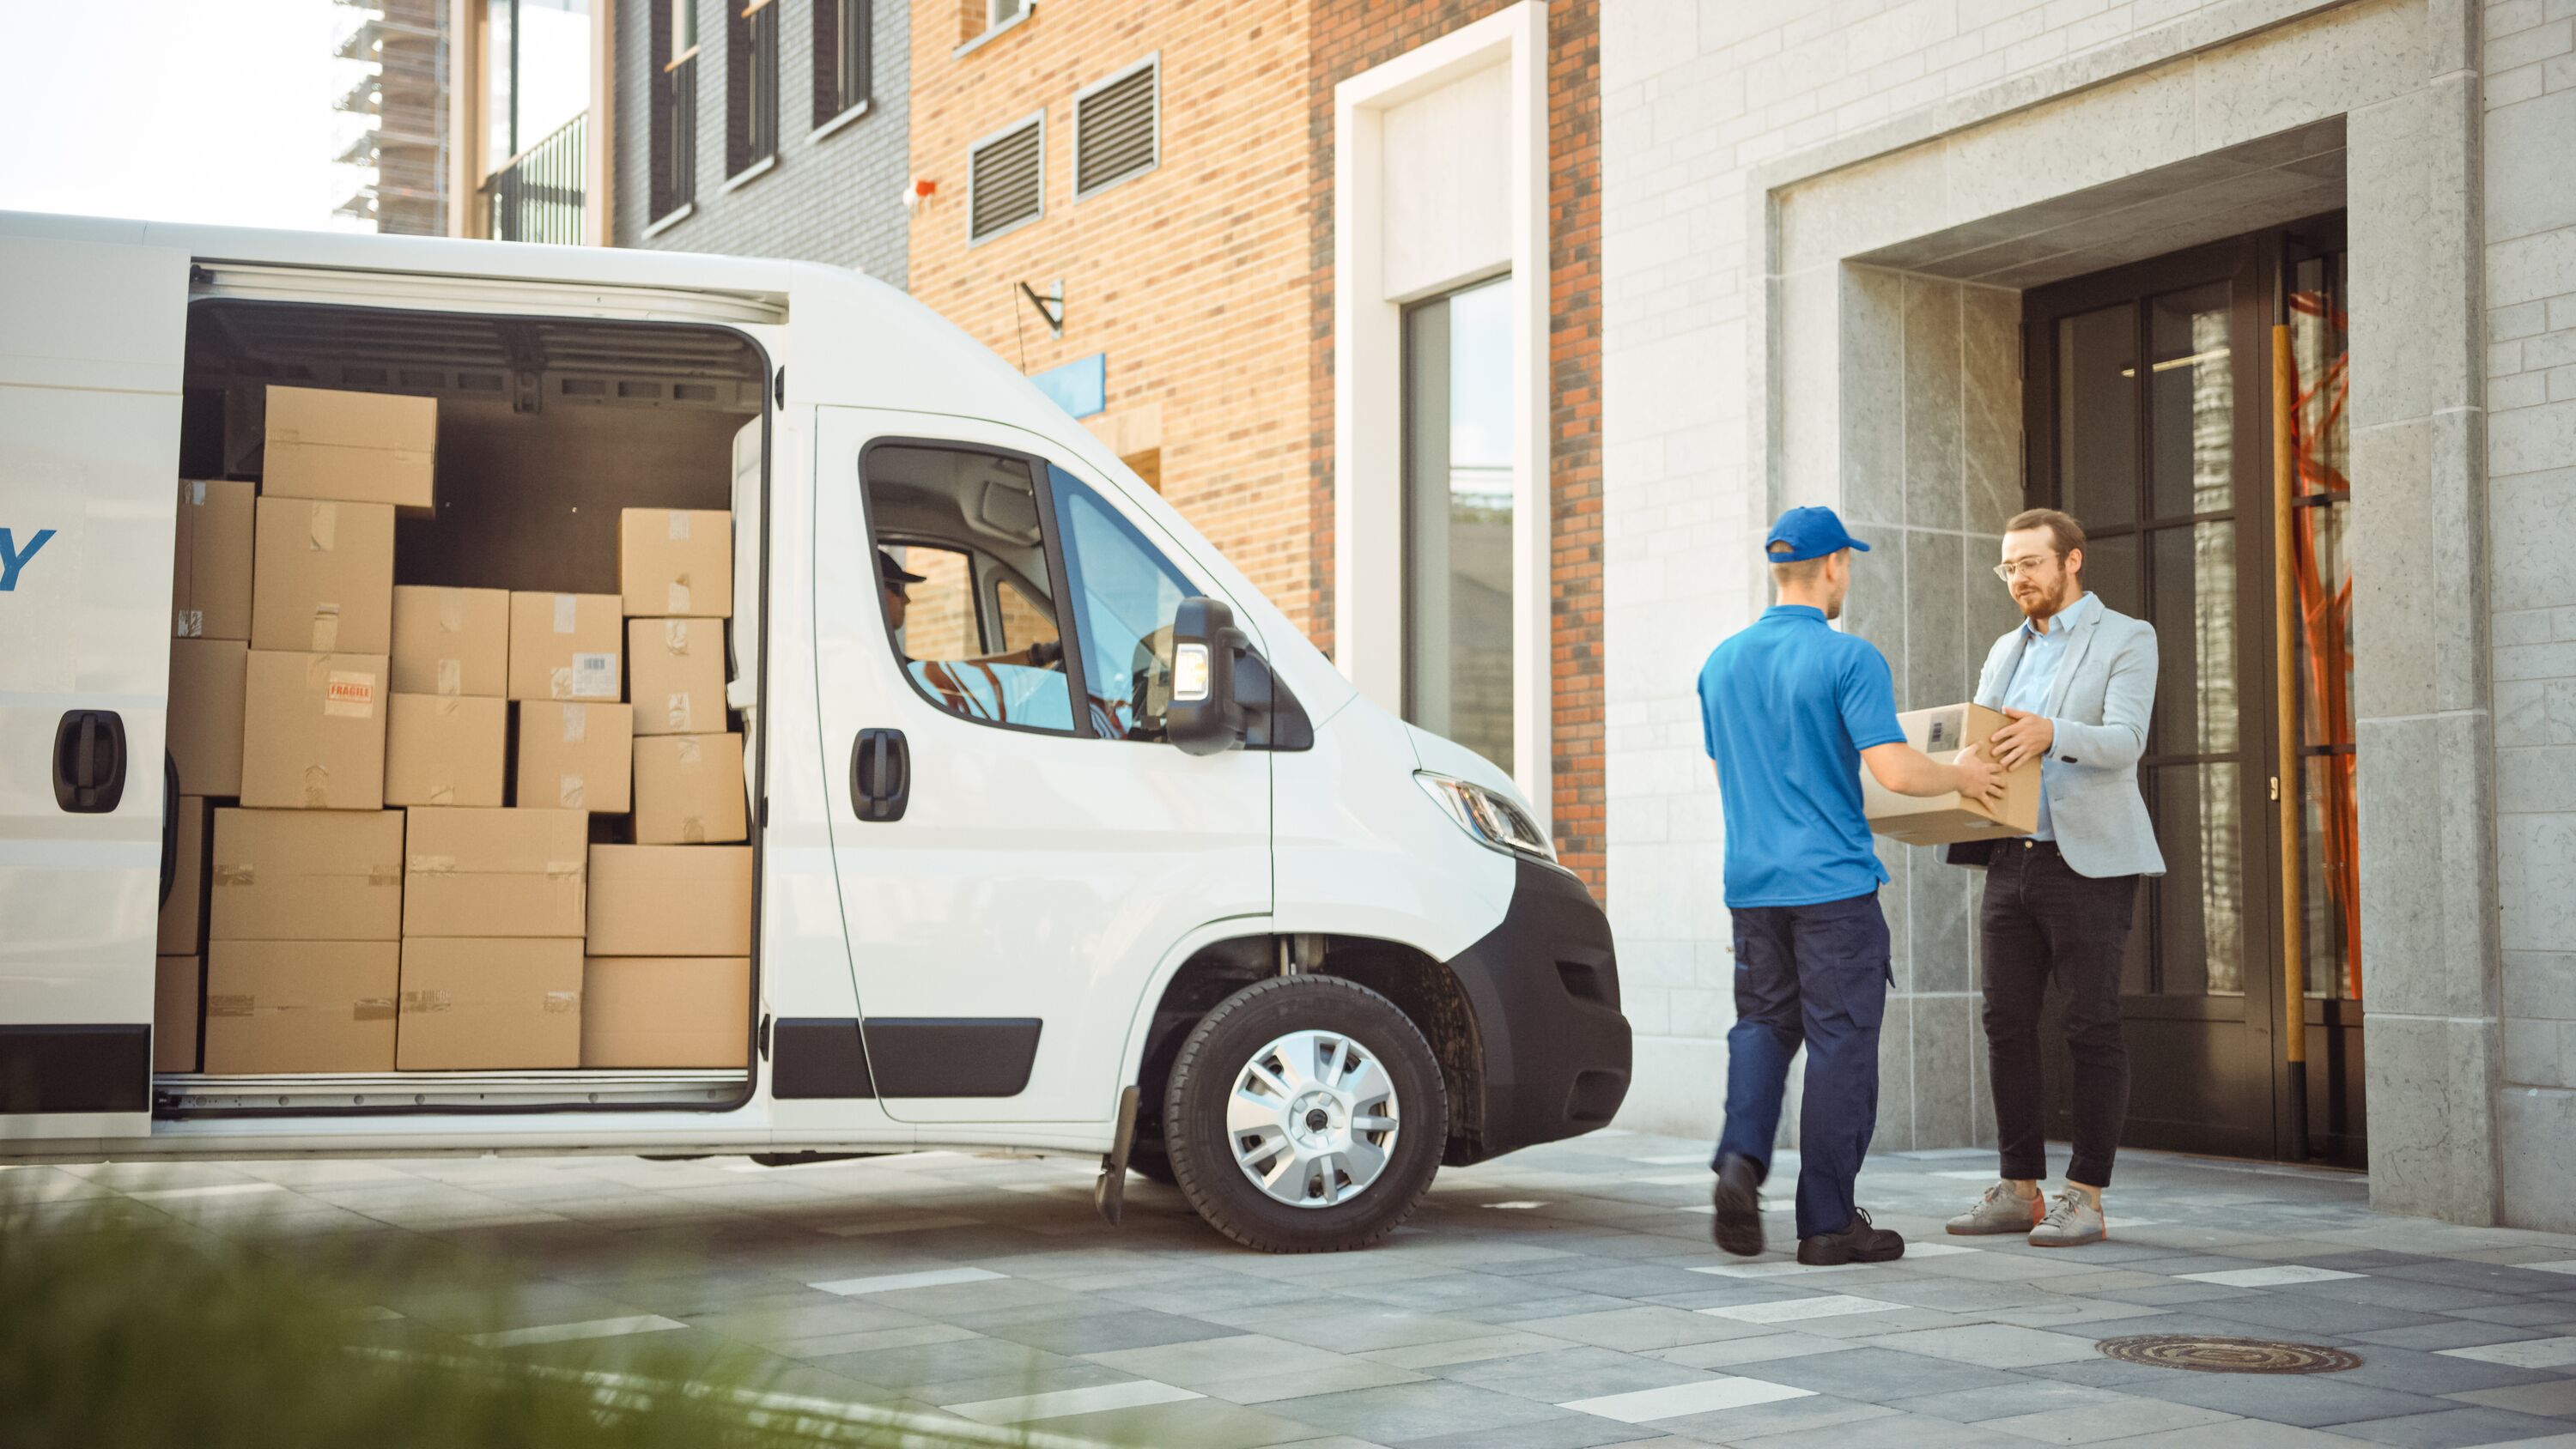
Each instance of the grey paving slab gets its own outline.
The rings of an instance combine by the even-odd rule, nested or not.
[[[1885,1405],[1865,1403],[1829,1395],[1814,1395],[1802,1398],[1786,1399],[1705,1414],[1655,1421],[1653,1427],[1688,1440],[1718,1444],[1770,1444],[1777,1436],[1850,1426],[1901,1415],[1902,1411]]]
[[[1554,1404],[1583,1399],[1708,1380],[1710,1373],[1658,1359],[1588,1345],[1527,1355],[1442,1366],[1427,1371],[1440,1377]]]
[[[1592,1449],[1596,1446],[1647,1444],[1672,1441],[1661,1425],[1650,1427],[1621,1424],[1586,1414],[1399,1440],[1395,1449]]]
[[[2566,1421],[2482,1407],[2450,1409],[2389,1419],[2336,1425],[2333,1432],[2369,1442],[2418,1449],[2461,1449],[2465,1446],[2501,1445],[2553,1435],[2567,1430]]]
[[[2435,1411],[2452,1406],[2437,1398],[2344,1382],[2344,1375],[2234,1375],[2165,1371],[2160,1376],[2123,1386],[2127,1392],[2278,1423],[2307,1427],[2319,1427]]]
[[[1576,1415],[1548,1404],[1463,1384],[1438,1381],[1389,1387],[1363,1389],[1299,1398],[1288,1409],[1298,1420],[1328,1431],[1361,1434],[1392,1444],[1440,1436],[1490,1431],[1514,1425],[1576,1421],[1597,1425],[1607,1422],[1587,1415]]]
[[[1866,1402],[1891,1404],[1919,1395],[1985,1387],[2006,1387],[2018,1382],[2011,1374],[1926,1356],[1878,1348],[1857,1347],[1840,1353],[1808,1355],[1745,1366],[1736,1372],[1777,1383]]]
[[[1963,1389],[1907,1399],[1905,1409],[1943,1419],[1969,1423],[1992,1420],[2018,1418],[2140,1401],[2113,1391],[2060,1382],[2028,1381],[2004,1387]]]

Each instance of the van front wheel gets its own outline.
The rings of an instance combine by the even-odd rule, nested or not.
[[[1410,1216],[1437,1170],[1446,1128],[1446,1100],[1436,1060],[1417,1027],[1386,997],[1342,978],[1297,974],[1264,980],[1220,1002],[1188,1033],[1172,1069],[1165,1098],[1166,1148],[1177,1184],[1208,1224],[1243,1245],[1268,1252],[1336,1251],[1373,1245]]]

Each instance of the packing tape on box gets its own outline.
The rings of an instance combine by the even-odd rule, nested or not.
[[[310,809],[328,808],[329,790],[329,772],[327,767],[317,764],[307,766],[304,772],[302,788],[303,806]]]
[[[577,596],[566,594],[555,594],[553,598],[553,628],[555,633],[569,635],[577,630]]]
[[[390,997],[358,998],[353,1004],[351,1019],[359,1022],[394,1020],[397,1013],[396,1000]]]
[[[682,574],[668,585],[666,598],[669,612],[675,614],[689,613],[691,602],[691,588],[688,574]]]
[[[440,719],[454,718],[461,710],[462,699],[453,695],[443,694],[438,697],[433,710]]]
[[[453,658],[441,658],[436,663],[436,693],[444,698],[462,695],[462,660]]]
[[[451,634],[463,632],[464,626],[462,590],[450,589],[438,590],[440,603],[438,623],[440,632]]]
[[[663,642],[666,653],[673,656],[684,657],[689,654],[689,619],[665,619],[663,623]]]
[[[337,649],[341,607],[337,602],[323,602],[315,606],[311,628],[311,651],[318,653],[328,653]]]
[[[543,994],[543,1011],[548,1014],[562,1014],[578,1011],[580,1002],[580,992],[550,991]]]
[[[177,638],[198,638],[203,636],[202,610],[184,609],[176,611],[174,633]]]
[[[432,1014],[453,1010],[453,997],[448,991],[436,989],[416,989],[400,992],[400,1010],[405,1014]]]
[[[558,777],[558,806],[565,809],[587,809],[584,800],[584,776],[574,773],[563,773]]]
[[[257,1005],[256,997],[249,994],[210,994],[206,998],[206,1016],[211,1017],[246,1017],[252,1015]]]
[[[585,863],[581,858],[572,860],[551,860],[546,863],[545,874],[548,879],[580,879],[583,875]]]
[[[432,806],[446,807],[455,805],[455,791],[452,785],[432,785],[426,792],[428,797],[427,803]]]
[[[248,886],[256,884],[256,869],[254,864],[219,864],[213,866],[212,879],[214,886]]]
[[[367,868],[367,882],[372,887],[399,887],[402,881],[402,867],[398,864],[375,864]]]
[[[192,480],[185,485],[191,506],[204,507],[206,496],[206,483],[201,480]]]
[[[707,839],[706,827],[702,818],[695,815],[686,815],[681,818],[680,833],[683,843],[694,844],[705,843]]]
[[[550,697],[556,700],[562,700],[570,698],[572,694],[572,670],[568,665],[551,669],[549,677]]]
[[[372,672],[332,670],[327,672],[323,708],[325,715],[353,718],[371,718],[375,713],[376,677]]]
[[[667,515],[667,535],[669,541],[678,542],[688,541],[691,536],[691,526],[689,513],[681,510],[670,510]]]
[[[693,716],[693,698],[687,691],[668,694],[665,701],[666,724],[670,731],[685,733],[691,729]]]
[[[337,504],[317,501],[309,504],[307,551],[326,552],[333,551],[336,543]]]
[[[586,736],[586,707],[580,704],[567,704],[562,709],[562,744],[575,745],[582,743]]]
[[[407,867],[410,874],[415,875],[440,877],[451,876],[456,873],[456,858],[450,855],[414,854],[408,857]]]
[[[693,766],[702,763],[703,749],[699,740],[693,737],[682,737],[675,742],[677,747],[676,758],[678,764],[685,766]]]

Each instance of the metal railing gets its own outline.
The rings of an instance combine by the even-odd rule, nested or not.
[[[693,51],[658,75],[652,99],[657,115],[653,133],[660,147],[654,157],[653,216],[663,218],[694,202],[698,127],[696,70],[700,53]]]
[[[581,113],[515,157],[488,179],[485,189],[489,207],[489,234],[493,239],[571,245],[584,243],[586,143],[586,113]]]

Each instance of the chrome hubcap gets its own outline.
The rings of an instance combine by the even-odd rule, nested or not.
[[[1228,1102],[1227,1123],[1231,1147],[1244,1174],[1274,1200],[1302,1208],[1330,1207],[1351,1201],[1382,1174],[1393,1153],[1400,1127],[1399,1105],[1391,1078],[1373,1054],[1355,1039],[1335,1032],[1301,1031],[1281,1036],[1255,1052],[1239,1073]]]

